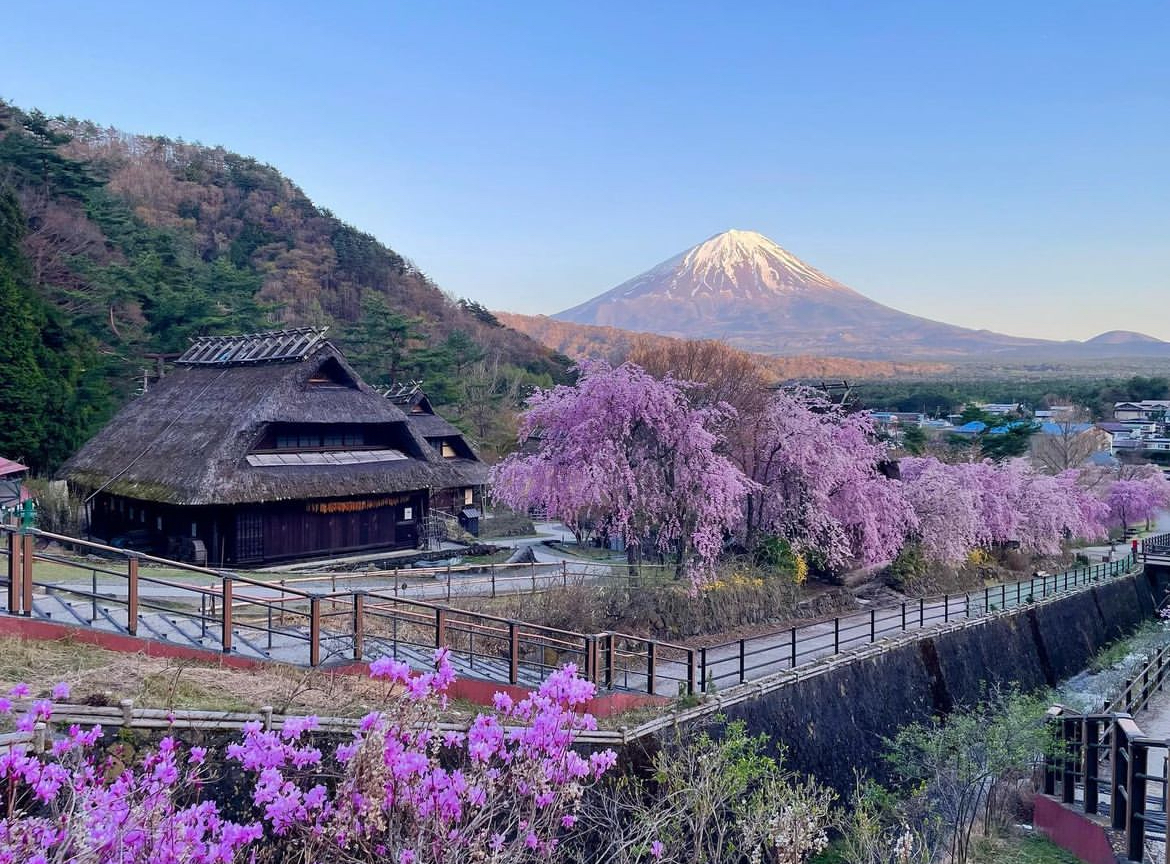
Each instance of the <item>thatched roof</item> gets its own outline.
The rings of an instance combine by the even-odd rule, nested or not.
[[[398,385],[385,391],[386,398],[405,412],[412,427],[427,440],[433,443],[443,439],[456,439],[471,457],[469,461],[483,463],[477,451],[461,430],[436,413],[420,382],[411,382],[406,384]],[[482,473],[485,484],[488,472],[485,465]]]
[[[372,494],[483,483],[484,466],[469,460],[442,460],[410,424],[400,409],[364,383],[330,342],[316,340],[308,354],[267,359],[243,352],[247,360],[203,360],[180,366],[132,402],[63,466],[59,474],[79,487],[146,500],[185,505],[228,504]],[[392,435],[396,448],[409,458],[349,464],[251,465],[247,457],[270,423],[327,424],[373,424]],[[187,353],[204,358],[198,343]],[[262,334],[255,338],[271,339],[274,334]]]
[[[428,439],[453,438],[463,438],[463,432],[445,419],[435,414],[408,414],[408,420],[413,428],[421,435]]]

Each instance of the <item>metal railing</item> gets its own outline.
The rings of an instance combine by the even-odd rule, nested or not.
[[[1140,549],[1143,560],[1150,558],[1166,558],[1170,557],[1170,533],[1163,533],[1161,534],[1148,536],[1140,541]]]
[[[1052,726],[1058,747],[1045,758],[1043,791],[1069,805],[1080,804],[1086,814],[1108,814],[1113,829],[1124,833],[1126,855],[1131,861],[1146,861],[1147,843],[1152,839],[1164,846],[1159,860],[1165,861],[1167,794],[1169,790],[1167,765],[1168,741],[1145,736],[1133,715],[1146,708],[1156,692],[1161,691],[1170,672],[1170,648],[1162,646],[1151,656],[1100,713],[1078,714],[1058,705],[1048,710],[1046,719]],[[1151,755],[1158,756],[1153,761],[1161,770],[1151,774]]]
[[[584,634],[401,596],[391,589],[345,589],[328,592],[305,591],[290,584],[205,568],[37,530],[22,531],[0,526],[4,539],[6,612],[27,617],[34,615],[34,594],[64,601],[54,606],[67,624],[92,627],[240,655],[278,659],[312,667],[367,661],[383,656],[404,657],[422,666],[439,647],[447,648],[460,673],[513,684],[535,685],[558,667],[574,662],[582,675],[600,686],[671,696],[698,691],[697,649],[615,632]],[[195,585],[143,571],[142,561],[217,581]],[[52,541],[98,557],[87,561],[36,548],[37,540]],[[85,583],[42,577],[37,564],[88,575]]]
[[[1077,590],[1129,572],[1138,564],[1135,556],[964,593],[916,600],[795,626],[745,639],[694,647],[613,631],[588,634],[538,625],[402,595],[396,587],[363,589],[333,585],[325,592],[294,587],[320,578],[272,581],[182,563],[52,533],[1,527],[7,561],[5,590],[8,614],[33,615],[34,591],[63,601],[58,607],[67,622],[237,654],[266,657],[313,667],[395,656],[423,664],[435,648],[448,647],[461,674],[516,684],[535,684],[556,667],[571,662],[597,686],[667,696],[698,693],[736,685],[870,645],[888,637],[951,622],[969,620]],[[88,573],[88,585],[39,576],[37,564]],[[182,582],[141,568],[144,562],[215,580],[205,584]],[[39,538],[97,556],[87,561],[35,548]],[[535,588],[535,567],[526,565]],[[369,574],[345,574],[356,580]]]
[[[876,642],[883,638],[957,620],[971,619],[1044,600],[1060,594],[1076,591],[1132,571],[1137,562],[1132,554],[1118,560],[1076,568],[1062,573],[1037,575],[1028,580],[989,586],[976,591],[903,601],[898,605],[844,615],[729,642],[710,644],[699,650],[703,684],[719,687],[740,684],[772,672],[795,668],[813,660]]]

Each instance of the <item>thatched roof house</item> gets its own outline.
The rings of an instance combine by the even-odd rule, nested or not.
[[[387,391],[386,398],[403,411],[413,431],[424,439],[446,464],[458,469],[461,482],[448,487],[433,490],[431,500],[432,510],[444,512],[459,519],[465,527],[473,526],[481,507],[481,493],[488,481],[489,469],[461,430],[436,413],[430,401],[419,383],[410,383]]]
[[[415,547],[432,489],[479,483],[479,474],[439,456],[396,406],[364,383],[320,330],[302,329],[244,336],[199,338],[178,360],[176,369],[131,403],[61,468],[61,475],[89,498],[92,534],[227,565],[331,554],[362,549]]]

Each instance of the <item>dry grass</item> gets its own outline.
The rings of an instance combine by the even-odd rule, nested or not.
[[[115,705],[120,699],[130,699],[144,707],[248,711],[271,705],[279,713],[316,713],[334,716],[361,716],[384,702],[388,694],[386,686],[359,675],[342,675],[275,665],[257,670],[239,670],[201,662],[115,652],[71,641],[39,641],[0,636],[0,688],[6,691],[13,683],[26,682],[44,696],[55,682],[65,681],[73,688],[73,700]]]

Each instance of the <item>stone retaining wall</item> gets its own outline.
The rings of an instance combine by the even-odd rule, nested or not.
[[[888,650],[842,662],[749,699],[733,700],[721,711],[729,720],[742,719],[752,734],[766,732],[785,747],[787,767],[810,774],[844,792],[853,785],[855,767],[881,777],[883,741],[904,726],[978,702],[993,684],[1016,684],[1025,691],[1053,685],[1085,668],[1102,647],[1131,631],[1154,614],[1164,592],[1159,582],[1141,573],[1106,582],[1088,590],[988,616],[962,626],[894,644]]]

